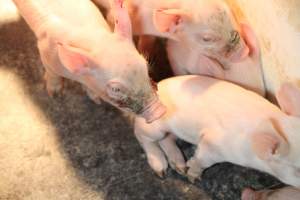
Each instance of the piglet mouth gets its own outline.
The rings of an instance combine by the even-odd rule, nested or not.
[[[151,101],[147,107],[142,111],[140,115],[145,119],[147,123],[151,123],[156,120],[163,116],[165,114],[166,110],[166,108],[160,101],[156,96],[155,99]]]

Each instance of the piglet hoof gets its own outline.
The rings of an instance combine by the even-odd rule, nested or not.
[[[178,174],[183,175],[185,176],[187,172],[187,167],[185,166],[183,167],[176,167],[175,170]]]
[[[164,171],[155,171],[156,174],[159,178],[164,179],[165,178],[167,173],[166,170],[162,170]]]
[[[188,169],[186,174],[188,179],[189,179],[190,182],[194,183],[196,179],[199,179],[200,181],[200,176],[202,173],[203,169],[202,169],[200,164],[199,163],[196,159],[190,158],[192,159],[188,160],[187,165]]]
[[[156,174],[158,177],[163,178],[165,177],[167,170],[168,166],[168,162],[167,161],[164,157],[160,157],[156,155],[150,154],[146,155],[148,156],[147,161],[148,159],[148,163],[153,170]]]
[[[62,96],[63,94],[63,81],[61,81],[61,84],[55,85],[53,85],[46,83],[46,87],[45,85],[48,94],[49,96],[54,98],[55,97]]]
[[[179,174],[184,175],[186,175],[187,170],[187,166],[186,168],[185,163],[184,165],[180,164],[170,161],[169,162],[170,167],[174,170]]]
[[[187,177],[190,183],[191,182],[193,185],[195,182],[196,179],[198,179],[192,176],[190,176],[188,175]]]
[[[195,182],[197,179],[200,180],[200,178],[199,174],[192,171],[190,170],[192,169],[188,169],[186,175],[188,179],[191,183],[195,183]]]
[[[46,72],[44,76],[45,83],[45,87],[49,96],[52,97],[62,96],[63,94],[64,83],[63,78],[56,76],[49,76],[48,72],[47,74]]]
[[[47,92],[49,96],[53,98],[61,96],[63,96],[63,94],[62,90],[57,90],[59,91],[55,90],[51,90],[47,89]]]

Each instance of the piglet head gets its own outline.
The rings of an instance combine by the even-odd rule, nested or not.
[[[109,70],[105,72],[105,87],[104,96],[107,101],[114,105],[122,110],[132,112],[146,119],[147,122],[150,123],[155,120],[161,117],[165,112],[165,108],[160,102],[156,94],[156,87],[152,83],[148,75],[147,64],[143,57],[133,50],[128,52],[124,55],[124,51],[120,47],[120,52],[116,52],[116,57],[114,63],[109,65],[111,66]]]
[[[172,37],[178,40],[186,41],[198,48],[198,50],[205,53],[209,57],[220,60],[227,60],[231,62],[237,62],[244,59],[249,54],[249,49],[241,36],[241,30],[227,5],[226,6],[223,2],[216,0],[204,2],[202,1],[191,1],[194,5],[189,6],[190,10],[178,9],[160,9],[155,11],[153,20],[156,27],[160,32],[168,33],[172,39]]]
[[[194,23],[199,25],[191,26],[189,31],[194,34],[192,34],[191,39],[199,45],[198,47],[201,51],[206,52],[208,56],[222,61],[223,60],[231,62],[237,62],[242,60],[249,55],[249,49],[244,40],[242,36],[241,30],[228,7],[224,3],[216,2],[215,3],[207,4],[204,12],[198,14],[194,20]]]
[[[108,81],[106,87],[106,99],[111,103],[122,110],[132,112],[144,118],[149,123],[150,123],[159,118],[164,114],[166,110],[159,100],[155,92],[155,88],[148,84],[149,80],[147,76],[140,73],[136,73],[138,74],[133,74],[133,76],[140,76],[140,80],[134,77],[130,80],[126,80],[123,75],[118,78],[115,78]],[[126,76],[132,76],[128,72]]]
[[[73,76],[97,95],[108,102],[122,110],[131,112],[141,116],[149,123],[161,117],[165,112],[165,108],[159,100],[156,94],[156,89],[152,83],[148,73],[148,66],[144,57],[140,55],[133,44],[130,19],[128,13],[122,0],[112,0],[111,3],[115,18],[115,25],[114,32],[105,35],[105,42],[103,38],[96,39],[99,34],[95,31],[92,42],[86,45],[89,49],[78,48],[68,45],[59,46],[59,55],[64,65]],[[108,48],[102,48],[105,44]],[[89,42],[85,39],[85,43]]]
[[[148,65],[144,57],[139,54],[134,45],[132,39],[132,29],[129,15],[123,0],[112,0],[111,5],[115,19],[114,38],[112,38],[112,45],[114,45],[114,52],[110,53],[114,56],[110,62],[110,67],[105,88],[105,93],[108,101],[115,105],[120,109],[132,112],[145,118],[148,123],[149,123],[159,118],[164,114],[166,110],[159,100],[156,94],[156,89],[153,84],[153,83],[149,77],[148,70]]]

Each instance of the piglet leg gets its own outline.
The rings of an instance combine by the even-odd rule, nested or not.
[[[46,88],[49,96],[53,97],[58,94],[62,93],[63,87],[63,78],[50,71],[50,70],[46,68],[46,72],[45,73],[44,78],[46,82]]]
[[[209,133],[209,134],[203,136],[203,137],[198,145],[196,150],[193,156],[188,160],[187,165],[188,168],[187,173],[188,180],[194,183],[197,178],[201,179],[200,178],[201,174],[202,174],[203,170],[209,167],[215,163],[214,158],[214,157],[218,155],[214,152],[214,148],[211,148],[212,146],[210,139],[213,133]]]
[[[55,48],[48,44],[47,40],[40,40],[42,41],[38,41],[38,47],[40,55],[41,60],[45,69],[44,79],[46,83],[46,88],[49,96],[54,97],[55,95],[62,94],[63,88],[63,77],[59,76],[58,74],[54,72],[53,68],[50,67],[53,66],[52,61],[53,56],[53,52],[52,48]]]
[[[89,98],[95,103],[99,105],[103,102],[102,101],[101,97],[88,88],[87,87],[83,87],[83,88],[86,92]]]
[[[201,147],[201,152],[199,148],[197,148],[195,155],[189,159],[186,165],[187,165],[188,169],[186,174],[190,182],[194,183],[197,178],[201,179],[200,178],[200,177],[204,168],[202,165],[202,159],[198,158],[198,156],[201,156],[202,158],[202,151],[203,149]]]
[[[170,167],[180,174],[185,175],[186,171],[186,166],[184,158],[181,151],[180,150],[177,146],[175,141],[176,139],[176,138],[173,134],[169,134],[167,137],[160,141],[159,140],[159,144],[165,153],[169,163]]]
[[[163,151],[162,151],[157,143],[158,142],[153,141],[150,139],[144,136],[139,133],[135,133],[137,139],[143,148],[146,154],[148,163],[150,166],[154,171],[160,178],[164,178],[168,165],[168,163],[164,155]]]
[[[167,167],[168,167],[168,163],[162,150],[159,146],[158,142],[157,141],[162,138],[164,138],[165,133],[164,132],[159,122],[154,122],[149,124],[145,122],[146,121],[142,118],[136,118],[135,121],[134,128],[134,132],[137,139],[144,150],[146,154],[148,162],[150,166],[155,172],[159,177],[163,178],[166,173]]]

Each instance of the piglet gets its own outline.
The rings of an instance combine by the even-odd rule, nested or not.
[[[258,191],[255,191],[249,188],[246,188],[242,193],[242,200],[299,200],[300,198],[300,190],[297,188],[290,186],[286,186],[286,187],[278,189],[270,189]]]
[[[77,0],[75,4],[73,0],[62,0],[58,1],[48,0],[14,0],[21,14],[35,34],[38,40],[38,47],[42,62],[46,70],[45,76],[48,93],[52,95],[62,89],[62,77],[77,81],[84,85],[88,90],[89,96],[99,97],[123,110],[135,113],[145,118],[147,122],[151,122],[160,117],[165,111],[165,109],[158,99],[154,88],[148,75],[147,64],[145,60],[136,50],[132,40],[132,35],[130,19],[122,0],[112,0],[111,5],[115,15],[115,29],[113,33],[96,6],[91,1],[83,0]]]
[[[146,124],[141,118],[137,117],[135,121],[135,134],[137,138],[147,155],[148,162],[157,174],[162,175],[169,165],[180,173],[184,173],[188,166],[187,175],[192,182],[200,176],[203,170],[218,162],[230,162],[260,170],[271,174],[288,184],[300,187],[300,161],[299,157],[300,131],[300,90],[291,83],[284,84],[278,93],[277,98],[282,110],[259,95],[234,84],[204,76],[187,75],[175,77],[161,81],[158,85],[158,91],[159,97],[167,108],[167,112],[158,120],[150,124]],[[182,154],[175,144],[174,136],[198,146],[195,153],[185,164]]]
[[[174,0],[170,1],[150,0],[126,0],[134,27],[133,31],[135,35],[141,35],[138,47],[142,52],[152,51],[151,43],[155,40],[148,35],[168,38],[167,50],[170,63],[175,75],[196,74],[208,75],[213,77],[230,81],[252,90],[261,95],[265,95],[265,91],[261,63],[259,46],[255,35],[249,26],[245,24],[239,24],[227,4],[220,0]],[[108,0],[93,0],[109,10]]]
[[[196,43],[194,39],[187,39],[180,41],[168,40],[167,47],[167,52],[174,74],[177,75],[196,74],[205,75],[232,82],[251,90],[263,96],[265,95],[265,90],[263,76],[262,65],[259,45],[255,33],[249,25],[245,23],[241,23],[239,28],[230,16],[230,12],[219,13],[219,18],[215,18],[213,23],[210,19],[219,12],[215,11],[216,14],[211,14],[207,19],[207,27],[203,29],[203,35],[205,35],[201,43]],[[242,47],[238,47],[240,42]],[[235,31],[235,29],[240,31]]]

